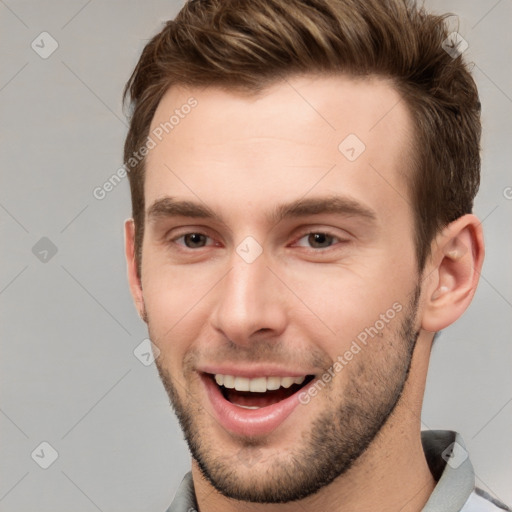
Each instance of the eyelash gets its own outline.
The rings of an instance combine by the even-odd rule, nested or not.
[[[294,241],[291,245],[294,246],[301,240],[312,235],[324,235],[333,239],[333,245],[323,248],[318,248],[299,246],[307,250],[315,252],[325,252],[339,244],[347,243],[349,241],[340,237],[327,230],[317,230],[315,231],[308,231],[303,233],[298,237]],[[177,241],[189,235],[200,235],[205,237],[208,239],[213,240],[213,238],[200,231],[189,231],[173,238],[169,241],[183,247],[183,250],[191,250],[200,249],[217,245],[218,244],[212,244],[195,248],[187,247],[184,242],[180,243]]]
[[[315,252],[323,252],[327,251],[332,248],[341,243],[341,244],[347,242],[348,240],[342,238],[334,234],[327,230],[320,230],[318,231],[309,231],[303,234],[294,241],[293,245],[296,245],[299,241],[312,235],[323,235],[333,239],[333,244],[326,247],[319,248],[315,248],[308,246],[299,246]]]
[[[211,240],[213,240],[213,238],[204,233],[203,233],[199,231],[191,231],[182,234],[178,236],[171,239],[170,242],[175,243],[184,247],[186,249],[193,250],[195,249],[187,247],[183,242],[183,244],[177,243],[177,241],[189,235],[200,235],[205,237]],[[202,248],[204,247],[199,247]]]

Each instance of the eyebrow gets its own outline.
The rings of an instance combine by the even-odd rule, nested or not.
[[[358,217],[374,223],[377,219],[375,211],[352,198],[341,196],[328,196],[315,198],[303,198],[275,207],[268,215],[268,222],[275,224],[286,219],[323,214],[335,214]],[[192,218],[211,219],[225,223],[221,216],[216,213],[206,205],[186,200],[177,200],[171,197],[164,197],[154,202],[148,210],[147,214],[149,222],[154,222],[161,218],[180,216]]]
[[[171,197],[165,197],[155,201],[148,210],[147,215],[149,221],[155,221],[161,218],[177,216],[181,216],[195,218],[205,218],[218,219],[219,217],[215,212],[205,205],[185,200],[176,200]]]
[[[360,217],[372,222],[377,220],[377,215],[372,209],[351,198],[342,196],[327,196],[327,197],[300,199],[287,204],[279,205],[275,208],[270,217],[272,221],[277,223],[284,219],[314,215],[323,214],[335,214]]]

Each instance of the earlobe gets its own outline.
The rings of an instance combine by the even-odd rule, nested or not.
[[[131,294],[136,308],[141,319],[147,323],[147,318],[142,290],[141,280],[139,275],[137,263],[135,255],[135,227],[133,219],[127,219],[125,222],[125,253],[127,265],[127,273]]]
[[[422,322],[422,328],[430,332],[437,332],[451,324],[461,316],[470,304],[476,290],[484,258],[484,247],[481,223],[474,215],[468,214],[450,223],[435,239],[432,246],[431,264],[427,270],[428,281],[425,285],[425,298]]]

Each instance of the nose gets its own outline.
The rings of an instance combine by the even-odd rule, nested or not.
[[[245,345],[253,343],[256,338],[270,339],[279,337],[285,330],[287,321],[286,298],[282,296],[282,288],[273,272],[268,268],[266,257],[262,255],[252,263],[248,263],[234,253],[231,269],[216,289],[215,306],[211,318],[213,326],[232,342],[239,345]]]

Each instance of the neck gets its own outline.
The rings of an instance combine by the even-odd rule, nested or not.
[[[410,375],[399,402],[391,416],[366,451],[349,470],[317,493],[300,501],[300,509],[305,511],[328,510],[345,510],[393,512],[418,512],[422,510],[435,486],[435,482],[427,465],[421,442],[421,426],[420,417],[425,381],[428,359],[430,344],[420,336],[413,358]],[[202,475],[194,460],[192,472],[198,505],[201,512],[235,512],[243,509],[253,512],[296,512],[297,502],[281,504],[261,504],[242,502],[227,498],[216,491]]]

